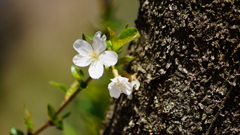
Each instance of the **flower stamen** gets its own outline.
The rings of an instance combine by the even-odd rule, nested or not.
[[[127,78],[119,76],[118,76],[113,79],[110,80],[112,81],[108,86],[108,88],[110,92],[110,96],[113,97],[117,98],[119,97],[121,93],[123,93],[127,95],[130,95],[132,91],[132,87],[131,83],[129,83]]]

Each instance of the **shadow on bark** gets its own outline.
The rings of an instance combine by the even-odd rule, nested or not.
[[[153,134],[219,134],[240,134],[240,78],[235,74],[239,74],[240,46],[240,2],[236,0],[210,1],[182,0],[177,1],[153,0],[140,0],[139,16],[136,21],[136,26],[139,30],[142,36],[136,41],[131,43],[129,47],[129,55],[138,57],[133,62],[126,66],[126,70],[131,73],[136,72],[141,83],[140,90],[134,91],[132,100],[127,99],[124,95],[114,101],[108,112],[105,122],[105,127],[101,133],[105,135],[132,134],[144,134],[148,135]]]

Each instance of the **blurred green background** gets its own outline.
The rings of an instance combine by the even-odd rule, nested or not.
[[[23,106],[25,105],[31,112],[36,129],[47,121],[46,111],[48,102],[56,108],[61,104],[64,94],[56,88],[48,84],[49,81],[55,81],[70,86],[74,80],[70,72],[70,68],[72,64],[72,57],[78,53],[71,47],[75,40],[80,38],[83,33],[87,35],[94,35],[97,30],[105,30],[105,25],[112,25],[110,21],[103,20],[106,9],[106,2],[111,2],[111,0],[18,0],[0,0],[0,93],[0,135],[5,135],[9,134],[9,130],[13,126],[25,131],[25,127],[22,120],[25,116]],[[108,73],[98,80],[91,81],[89,85],[89,89],[83,91],[78,95],[77,99],[73,100],[63,112],[72,111],[71,115],[64,121],[64,126],[65,130],[63,132],[58,130],[53,127],[48,128],[41,133],[41,135],[92,135],[99,134],[99,129],[101,129],[101,123],[104,118],[106,110],[110,102],[110,98],[107,87],[109,80],[112,75]],[[112,9],[117,12],[111,12],[118,20],[113,29],[123,29],[125,24],[129,24],[129,26],[135,26],[133,21],[137,18],[138,6],[138,0],[114,0]],[[82,68],[86,71],[88,68]],[[86,76],[89,73],[85,72]]]

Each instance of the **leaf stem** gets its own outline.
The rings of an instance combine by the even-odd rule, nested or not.
[[[70,102],[71,102],[74,97],[75,99],[76,95],[83,89],[78,88],[75,93],[71,95],[68,99],[63,101],[59,108],[57,109],[56,114],[57,116],[69,103]],[[50,126],[52,126],[51,122],[52,123],[49,119],[48,121],[36,130],[32,132],[28,132],[28,135],[36,135],[43,131],[45,129]],[[90,76],[85,82],[85,84],[88,84],[92,79]]]

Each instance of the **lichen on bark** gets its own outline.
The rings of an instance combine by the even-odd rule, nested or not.
[[[114,100],[104,123],[105,127],[101,133],[106,135],[129,134],[195,134],[240,134],[240,78],[235,75],[239,72],[240,58],[240,2],[236,0],[209,1],[183,0],[174,1],[172,0],[140,0],[139,14],[136,22],[136,26],[139,30],[141,34],[140,38],[130,44],[128,53],[132,56],[137,56],[136,60],[125,66],[126,70],[131,73],[137,73],[141,86],[139,90],[133,92],[133,99],[129,100],[123,95],[118,99]]]

